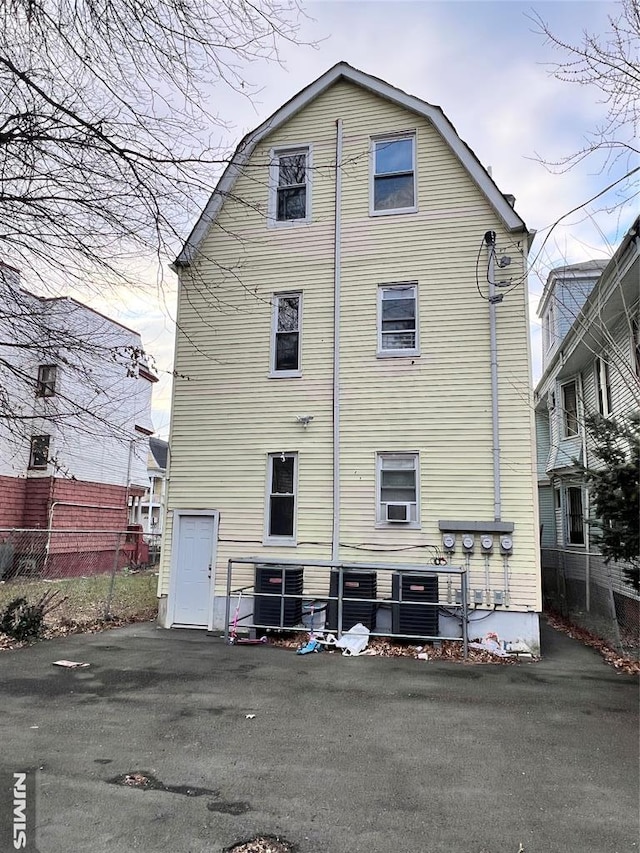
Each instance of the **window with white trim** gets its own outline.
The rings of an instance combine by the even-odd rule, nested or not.
[[[296,534],[297,474],[297,453],[281,453],[269,454],[266,524],[266,532],[265,541],[283,544],[295,544]]]
[[[416,192],[415,148],[415,133],[376,138],[372,140],[371,195],[371,214],[379,214],[417,211]]]
[[[304,146],[295,148],[275,150],[271,152],[270,165],[270,219],[274,224],[310,220],[310,147]]]
[[[571,486],[566,488],[565,493],[565,516],[567,543],[577,545],[585,545],[585,522],[584,517],[582,488],[578,486]]]
[[[574,380],[561,386],[563,414],[563,437],[572,437],[578,435],[578,413],[577,384]]]
[[[301,335],[302,293],[288,293],[286,294],[276,294],[273,299],[272,339],[271,348],[271,375],[281,377],[301,376]]]
[[[611,414],[611,391],[609,371],[609,366],[606,360],[602,356],[596,357],[595,368],[595,377],[597,390],[598,412],[606,418]]]
[[[39,470],[43,470],[47,468],[49,459],[50,439],[50,435],[35,435],[31,437],[29,464],[29,469]]]
[[[417,295],[417,284],[408,284],[381,285],[378,289],[378,356],[407,356],[419,354]]]
[[[377,457],[377,497],[376,522],[378,526],[419,527],[418,493],[419,489],[419,457],[417,452],[398,453],[394,452],[378,452]]]
[[[46,364],[48,365],[39,365],[38,370],[38,376],[36,390],[36,397],[49,397],[55,395],[56,389],[56,383],[57,369],[56,365]]]

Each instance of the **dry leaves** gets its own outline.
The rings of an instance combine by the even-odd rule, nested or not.
[[[37,641],[85,633],[94,634],[106,630],[140,622],[146,622],[155,619],[157,615],[156,611],[144,611],[134,615],[123,617],[113,617],[107,620],[100,619],[78,622],[70,620],[65,620],[56,624],[46,624],[42,636]],[[19,642],[0,632],[0,651],[13,650],[22,648],[32,644],[28,642]]]
[[[225,853],[294,853],[295,849],[293,845],[281,838],[272,836],[260,836],[246,842],[241,842],[231,847],[226,849]]]
[[[381,637],[372,637],[362,656],[407,657],[429,661],[443,661],[479,664],[502,664],[509,665],[517,662],[517,657],[499,657],[484,650],[468,649],[468,659],[464,661],[463,647],[461,642],[443,641],[433,645],[412,645]],[[309,635],[304,632],[287,636],[270,637],[269,644],[284,648],[296,650],[306,644]]]
[[[550,626],[583,643],[597,650],[603,657],[607,663],[614,667],[617,671],[633,675],[640,675],[640,661],[622,655],[607,645],[605,641],[589,631],[578,626],[571,624],[555,613],[546,613],[545,617]]]

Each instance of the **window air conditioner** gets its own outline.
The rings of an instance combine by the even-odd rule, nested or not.
[[[410,510],[411,504],[407,502],[395,502],[386,504],[386,521],[393,523],[408,523],[410,520]]]

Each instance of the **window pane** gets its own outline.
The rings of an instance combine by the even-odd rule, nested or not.
[[[414,456],[398,456],[392,455],[390,456],[381,456],[381,466],[383,470],[410,470],[414,471],[416,466]]]
[[[294,463],[295,461],[293,457],[286,457],[283,461],[281,457],[272,457],[272,483],[271,490],[272,494],[293,494],[294,490]]]
[[[30,467],[35,468],[46,468],[48,463],[49,446],[50,436],[46,435],[34,436],[31,441],[31,450]]]
[[[279,186],[288,186],[305,184],[306,178],[306,154],[296,154],[292,155],[287,155],[279,157],[279,175],[278,182]]]
[[[382,350],[392,350],[415,349],[415,333],[411,332],[394,332],[390,333],[382,333]]]
[[[386,141],[376,142],[375,147],[375,169],[376,175],[413,170],[413,139],[399,139]]]
[[[565,417],[565,434],[569,436],[573,435],[577,435],[578,431],[577,414],[577,405],[576,384],[573,382],[563,387],[563,405]]]
[[[306,217],[306,186],[296,188],[278,189],[277,198],[277,219],[281,221],[301,219]]]
[[[278,331],[286,331],[284,332],[298,331],[299,301],[299,296],[293,296],[291,297],[280,297],[278,300]]]
[[[383,488],[388,487],[415,488],[415,470],[407,470],[387,471],[383,470],[381,473],[381,484]]]
[[[295,370],[299,370],[299,361],[298,357],[299,345],[299,335],[296,331],[295,333],[278,333],[276,337],[275,371]]]
[[[568,522],[569,542],[572,544],[584,544],[584,530],[583,517],[582,492],[580,488],[570,488],[567,490],[569,515]]]
[[[390,177],[376,177],[374,183],[374,210],[380,210],[400,209],[414,206],[414,197],[413,174]]]
[[[272,496],[270,500],[270,514],[269,535],[274,536],[283,536],[292,537],[294,532],[294,496]]]
[[[415,470],[395,471],[382,471],[381,473],[381,499],[382,503],[397,501],[415,502],[416,498],[415,479]]]

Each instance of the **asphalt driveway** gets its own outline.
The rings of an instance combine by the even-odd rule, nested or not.
[[[527,853],[627,853],[638,850],[638,686],[635,678],[615,673],[596,653],[545,626],[542,663],[482,666],[323,654],[304,656],[273,647],[230,647],[199,632],[158,629],[155,625],[138,625],[94,635],[80,635],[0,654],[0,769],[4,775],[35,767],[37,849],[42,853],[118,853],[131,850],[156,853],[219,853],[235,842],[259,834],[281,835],[298,845],[300,853],[518,853],[520,846]],[[11,792],[3,786],[0,851],[13,849],[6,836],[11,815]],[[124,775],[137,772],[155,779],[159,788],[145,790],[118,784]],[[87,670],[65,670],[51,665],[59,657],[89,662]]]

